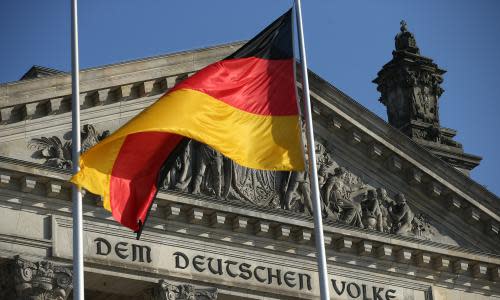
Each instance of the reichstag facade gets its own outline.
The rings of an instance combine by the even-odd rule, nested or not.
[[[500,199],[469,177],[469,171],[480,163],[481,157],[464,152],[462,145],[453,138],[457,131],[440,126],[438,101],[442,93],[443,70],[431,59],[422,55],[413,35],[403,23],[396,37],[393,58],[381,68],[374,82],[381,96],[379,101],[387,107],[388,124],[311,71],[310,78],[326,247],[332,299],[388,300],[473,299],[500,299]],[[317,299],[319,295],[308,177],[303,173],[256,171],[239,166],[207,146],[191,141],[166,175],[141,238],[136,241],[134,233],[118,224],[102,206],[101,199],[87,192],[84,196],[85,299],[211,299]],[[71,75],[35,65],[21,80],[0,85],[0,299],[72,299],[72,235],[70,170],[71,164]],[[214,47],[177,53],[88,69],[81,72],[81,106],[83,151],[94,145],[149,105],[175,84],[205,66],[234,52],[243,43],[234,43]]]

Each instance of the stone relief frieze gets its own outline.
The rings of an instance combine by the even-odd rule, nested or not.
[[[159,189],[176,191],[237,201],[273,209],[279,208],[312,216],[311,194],[308,174],[304,172],[267,171],[250,169],[239,165],[228,159],[218,152],[206,145],[190,139],[176,158],[169,170],[164,170],[164,178]],[[404,194],[397,194],[391,197],[383,186],[369,186],[358,176],[335,161],[322,142],[317,142],[315,146],[318,168],[318,175],[322,205],[322,217],[327,221],[342,223],[356,227],[383,232],[417,237],[430,240],[438,233],[425,214],[415,211],[407,202]],[[58,137],[44,138],[30,140],[29,148],[36,150],[33,156],[44,158],[47,165],[62,168],[71,168],[70,141],[62,142]],[[85,125],[82,132],[82,149],[85,150],[106,137],[110,131],[99,132],[91,125]]]
[[[193,285],[185,284],[178,285],[174,285],[162,279],[158,283],[158,284],[149,291],[145,293],[144,300],[216,300],[218,295],[218,291],[216,288],[210,289],[196,289]]]
[[[312,215],[312,208],[309,183],[309,178],[306,172],[283,172],[254,170],[243,167],[226,158],[208,146],[191,140],[177,158],[171,169],[167,172],[161,188],[165,190],[171,190],[244,202],[267,208],[277,208]],[[321,197],[323,210],[322,215],[325,220],[342,223],[361,228],[431,240],[438,232],[431,224],[426,215],[411,208],[404,195],[400,193],[390,197],[383,186],[371,186],[346,168],[338,165],[322,143],[316,143],[316,149]]]
[[[33,158],[38,159],[43,159],[45,165],[62,169],[71,169],[72,165],[72,159],[71,148],[72,144],[70,138],[66,139],[63,136],[63,140],[56,136],[49,137],[33,138],[28,144],[28,148],[35,151],[32,155]],[[100,133],[93,125],[87,124],[82,127],[81,136],[81,146],[82,152],[84,152],[91,147],[109,135],[109,131],[107,130]],[[70,132],[64,136],[71,136]]]

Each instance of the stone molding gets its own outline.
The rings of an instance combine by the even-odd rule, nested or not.
[[[306,216],[280,210],[272,210],[205,197],[196,197],[189,195],[170,192],[160,192],[156,200],[156,207],[146,228],[176,231],[181,228],[191,228],[186,233],[197,237],[203,232],[211,232],[211,238],[225,240],[228,235],[232,236],[231,242],[239,244],[252,239],[254,247],[266,249],[271,245],[278,251],[286,244],[286,249],[294,249],[299,253],[314,253],[314,240],[312,219]],[[337,256],[340,251],[345,255],[377,260],[389,264],[399,263],[404,268],[413,267],[432,273],[441,273],[454,274],[485,282],[485,285],[495,285],[498,280],[500,257],[491,254],[468,250],[454,246],[449,246],[407,237],[402,237],[350,227],[346,225],[326,223],[324,228],[327,256]],[[5,182],[3,187],[14,192],[23,193],[23,206],[29,206],[29,194],[35,196],[37,191],[44,191],[43,186],[30,193],[22,192],[18,180],[23,177],[10,168],[9,182]],[[83,198],[87,208],[86,217],[108,218],[110,215],[97,206],[99,199],[86,197]],[[54,181],[46,176],[34,176],[37,185],[44,185]],[[63,182],[61,199],[69,202],[69,194],[63,194],[64,190],[70,189],[69,184]],[[39,197],[35,197],[32,205],[40,208]],[[451,266],[463,266],[466,261],[467,267],[456,268]],[[48,197],[47,204],[52,201]],[[63,177],[69,178],[69,174]]]
[[[49,261],[41,260],[43,261],[34,262],[15,256],[13,260],[9,262],[0,269],[0,299],[25,300],[67,300],[72,290],[72,271],[67,267],[56,265]]]
[[[81,87],[80,104],[82,109],[124,101],[130,100],[164,92],[178,81],[183,79],[197,70],[212,62],[223,58],[241,46],[244,42],[237,42],[224,45],[148,58],[89,69],[81,71]],[[71,106],[71,74],[61,74],[37,79],[0,84],[0,124],[14,123],[46,116],[70,112]]]

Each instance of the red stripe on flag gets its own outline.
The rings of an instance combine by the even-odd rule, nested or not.
[[[146,215],[157,189],[156,185],[159,172],[161,167],[169,155],[184,137],[175,134],[158,132],[142,132],[127,136],[115,161],[111,175],[110,184],[110,202],[112,214],[117,221],[135,231],[139,229],[138,221],[144,222]]]
[[[273,115],[277,116],[290,115],[298,115],[298,110],[296,100],[295,82],[293,74],[293,59],[277,60],[270,60],[253,57],[230,59],[213,63],[177,85],[173,90],[190,89],[200,91],[243,111],[261,115]]]

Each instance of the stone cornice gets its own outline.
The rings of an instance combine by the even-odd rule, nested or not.
[[[181,233],[197,237],[204,236],[208,238],[255,247],[267,251],[283,251],[308,256],[314,255],[314,239],[312,218],[306,216],[276,209],[267,209],[230,201],[168,192],[160,192],[153,208],[144,237],[160,235],[166,231],[175,234]],[[349,263],[349,257],[361,258],[375,261],[397,269],[412,268],[416,270],[412,276],[420,276],[424,273],[438,275],[445,273],[449,276],[478,282],[494,290],[498,290],[500,266],[500,256],[422,240],[355,228],[339,224],[326,223],[324,229],[328,257],[340,263]],[[42,167],[34,164],[10,160],[0,160],[0,170],[2,199],[7,199],[9,194],[23,203],[8,201],[3,205],[17,205],[22,204],[22,208],[37,209],[47,213],[68,214],[70,210],[54,210],[52,202],[57,206],[66,203],[69,209],[70,204],[69,184],[65,181],[69,178],[69,173]],[[86,219],[113,224],[108,213],[101,208],[99,198],[87,194],[84,198]],[[226,236],[231,236],[231,240],[227,241]]]
[[[153,90],[164,91],[173,85],[179,76],[186,76],[210,63],[221,59],[233,52],[242,45],[242,41],[223,45],[195,50],[176,53],[92,68],[81,71],[80,80],[80,89],[82,93],[82,105],[93,106],[99,105],[103,102],[113,102],[127,100],[134,96],[130,94],[130,89],[135,89],[136,98],[142,94],[147,94]],[[71,97],[71,74],[61,74],[37,79],[0,84],[0,107],[2,123],[10,123],[38,117],[50,114],[66,113],[70,108],[67,103]],[[85,99],[91,97],[89,103],[85,104]]]

